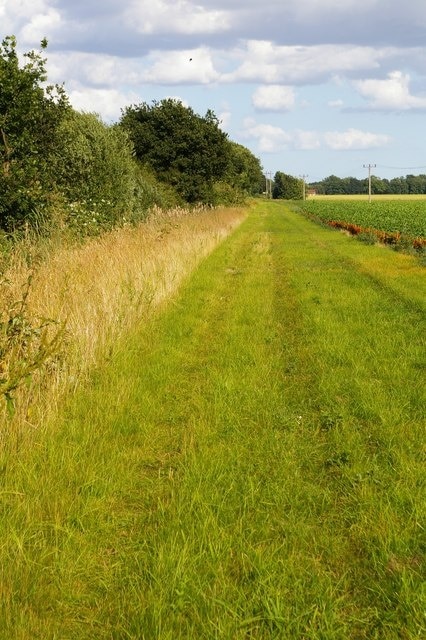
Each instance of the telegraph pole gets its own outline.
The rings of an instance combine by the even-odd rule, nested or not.
[[[367,164],[369,165],[364,164],[363,167],[368,169],[368,187],[369,203],[371,203],[371,169],[376,167],[376,164]]]
[[[308,174],[303,174],[299,176],[302,180],[303,184],[303,202],[306,198],[306,183],[305,181],[308,176]]]
[[[272,198],[272,172],[268,171],[270,172],[265,172],[266,188],[266,197],[267,199]]]

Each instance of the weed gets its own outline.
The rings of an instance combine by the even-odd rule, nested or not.
[[[50,358],[60,350],[65,328],[64,324],[52,319],[31,317],[28,306],[28,298],[33,275],[31,274],[24,285],[21,299],[16,301],[10,300],[5,309],[0,312],[0,396],[5,400],[9,412],[13,412],[14,405],[13,394],[23,384],[29,381],[33,374],[45,367]],[[5,288],[9,284],[6,280],[1,280],[0,285]]]

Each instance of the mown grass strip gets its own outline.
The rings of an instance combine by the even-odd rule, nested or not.
[[[424,307],[419,296],[420,274],[413,258],[359,245],[287,211],[283,205],[265,202],[197,270],[171,306],[124,342],[109,366],[99,370],[91,387],[77,394],[62,419],[39,435],[37,448],[5,456],[1,560],[3,569],[1,625],[7,638],[260,638],[417,638],[424,632],[422,591],[424,527],[422,435],[424,394],[421,378]]]

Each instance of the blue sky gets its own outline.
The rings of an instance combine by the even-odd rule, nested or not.
[[[374,174],[390,178],[411,173],[426,173],[426,0],[270,0],[266,3],[253,0],[47,0],[0,0],[0,23],[3,36],[15,34],[22,52],[38,47],[43,36],[50,40],[47,52],[49,81],[63,83],[75,109],[98,112],[107,123],[118,120],[123,106],[176,97],[202,115],[212,108],[231,139],[250,148],[260,159],[265,171],[307,175],[309,183],[330,175],[366,177],[365,164],[376,164]]]

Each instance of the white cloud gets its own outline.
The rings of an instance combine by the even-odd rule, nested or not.
[[[302,150],[308,150],[319,149],[321,146],[321,137],[319,133],[314,131],[302,130],[297,130],[292,133],[292,143],[294,148]]]
[[[224,110],[218,114],[219,125],[222,130],[226,130],[229,126],[231,121],[232,113],[228,110]]]
[[[0,0],[0,9],[1,29],[3,36],[6,35],[16,34],[18,41],[18,46],[38,46],[41,41],[44,37],[50,38],[57,37],[63,25],[60,12],[55,8],[49,0]]]
[[[20,37],[26,42],[40,42],[43,37],[51,38],[56,33],[57,33],[62,25],[61,17],[58,11],[53,8],[48,8],[45,12],[34,15],[30,21],[23,27],[20,33]]]
[[[265,85],[257,88],[252,97],[252,103],[257,110],[264,111],[288,111],[295,107],[295,95],[292,87],[280,85]]]
[[[54,82],[60,82],[65,78],[69,78],[71,82],[79,81],[80,83],[98,87],[116,87],[120,85],[129,85],[138,86],[142,81],[141,61],[136,59],[124,59],[116,56],[93,53],[73,52],[61,53],[55,52],[48,55],[48,61],[47,66],[50,80]]]
[[[135,0],[130,2],[125,14],[127,24],[141,33],[146,34],[177,33],[185,34],[206,33],[215,33],[227,30],[230,26],[228,12],[216,9],[209,10],[188,0],[176,0],[172,2],[165,0]]]
[[[142,74],[144,81],[154,84],[207,84],[215,82],[220,78],[214,67],[211,54],[208,49],[203,47],[195,50],[171,51],[153,52],[148,59],[153,63],[150,69]]]
[[[387,145],[391,140],[390,136],[383,134],[377,134],[352,128],[342,132],[336,131],[325,132],[323,136],[326,146],[334,150],[342,150],[365,149],[381,147]]]
[[[353,83],[361,95],[369,101],[369,107],[373,109],[382,110],[387,110],[406,111],[412,109],[426,109],[426,97],[418,97],[411,95],[409,86],[410,82],[410,76],[399,71],[394,71],[389,73],[387,79],[371,79],[361,80]]]
[[[378,49],[369,47],[346,45],[283,46],[278,46],[269,41],[249,40],[243,48],[234,50],[233,55],[236,60],[242,60],[240,66],[234,71],[225,76],[226,80],[236,82],[240,81],[259,82],[277,84],[319,83],[325,79],[340,73],[358,72],[370,69],[378,69],[382,60],[395,54],[395,50],[390,48]]]
[[[244,138],[257,140],[258,142],[259,151],[270,153],[281,151],[287,148],[291,142],[291,136],[286,132],[282,128],[268,124],[257,124],[252,118],[247,118],[244,122],[244,130],[242,134]]]
[[[76,110],[96,113],[100,115],[104,121],[116,121],[120,116],[122,108],[129,105],[140,101],[138,96],[133,93],[126,93],[111,89],[99,89],[82,87],[73,89],[69,93],[70,102]]]
[[[286,131],[279,127],[268,124],[259,124],[249,118],[244,121],[243,137],[248,139],[257,140],[260,152],[271,153],[282,151],[286,149],[313,150],[325,147],[338,151],[343,150],[376,148],[388,144],[392,138],[386,135],[367,132],[356,129],[349,129],[345,131],[336,131],[322,132],[298,129],[291,131]]]

